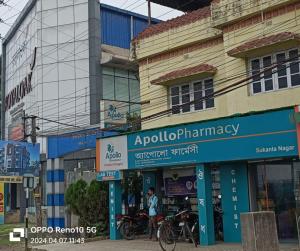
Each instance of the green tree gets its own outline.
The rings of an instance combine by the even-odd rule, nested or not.
[[[78,216],[79,216],[79,225],[84,227],[91,226],[91,227],[96,226],[98,231],[96,232],[98,233],[106,231],[108,227],[108,185],[103,182],[92,181],[89,186],[85,181],[81,179],[74,183],[69,186],[66,191],[65,197],[65,201],[68,208],[70,212]]]

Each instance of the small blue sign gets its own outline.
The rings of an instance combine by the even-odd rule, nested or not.
[[[90,129],[78,131],[57,136],[48,136],[48,159],[58,158],[70,153],[86,149],[92,149],[96,148],[96,139],[98,138],[110,136],[117,135],[118,133],[114,131],[104,131],[99,128],[93,128],[95,129]]]
[[[99,181],[106,181],[121,180],[123,177],[123,173],[119,170],[115,170],[117,171],[102,171],[97,174],[96,180]]]
[[[186,124],[176,126],[143,131],[128,135],[128,154],[129,168],[133,169],[140,168],[147,168],[198,163],[206,163],[218,161],[225,161],[279,157],[288,156],[298,156],[296,126],[294,119],[294,112],[291,108],[283,110],[252,115],[221,119],[205,122]]]

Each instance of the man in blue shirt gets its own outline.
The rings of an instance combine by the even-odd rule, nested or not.
[[[149,239],[151,240],[154,232],[155,238],[156,241],[157,239],[157,231],[158,227],[157,222],[157,211],[158,199],[156,195],[155,194],[155,189],[152,187],[150,187],[148,191],[148,195],[149,197],[148,201],[149,213]]]

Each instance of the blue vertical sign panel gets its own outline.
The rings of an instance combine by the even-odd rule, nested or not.
[[[121,198],[121,181],[110,181],[109,184],[109,193],[110,221],[109,219],[110,225],[110,239],[112,240],[116,240],[120,239],[120,234],[118,231],[117,226],[116,215],[121,214],[122,209],[121,206],[122,205]]]
[[[224,242],[241,242],[240,214],[244,212],[248,212],[249,210],[248,180],[247,169],[246,163],[241,163],[237,164],[236,163],[232,164],[221,165],[220,169],[221,191],[222,197],[223,221],[224,233]]]
[[[199,165],[196,167],[197,181],[197,186],[198,194],[197,192],[198,205],[199,223],[200,241],[201,245],[207,246],[215,243],[214,226],[213,214],[212,197],[211,174],[210,168],[205,168],[204,165]]]

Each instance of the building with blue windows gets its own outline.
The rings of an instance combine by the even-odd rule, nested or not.
[[[3,40],[2,51],[1,88],[2,92],[1,127],[2,139],[23,140],[24,136],[23,125],[23,116],[37,116],[38,135],[37,140],[41,147],[42,160],[42,173],[41,180],[43,185],[42,192],[43,204],[47,209],[49,226],[58,225],[63,226],[70,223],[66,221],[64,206],[64,197],[65,185],[73,182],[80,173],[93,172],[95,168],[95,146],[96,138],[102,135],[99,128],[106,128],[108,135],[116,133],[114,129],[109,130],[108,127],[126,128],[126,119],[129,114],[140,115],[140,107],[138,69],[137,64],[129,60],[131,43],[131,39],[147,27],[148,23],[147,17],[131,12],[102,4],[95,0],[54,1],[50,0],[30,0],[25,7]],[[20,199],[15,209],[24,214],[24,206]],[[26,159],[19,159],[24,164],[28,163]],[[112,112],[108,113],[108,107],[113,107]],[[158,19],[152,22],[157,23]]]

